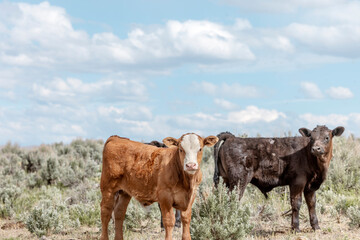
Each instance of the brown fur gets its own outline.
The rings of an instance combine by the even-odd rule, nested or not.
[[[113,209],[115,217],[115,239],[123,239],[123,231],[122,227],[125,216],[127,206],[132,196],[146,206],[158,201],[161,208],[166,234],[165,239],[172,239],[172,232],[175,220],[172,207],[181,210],[181,218],[183,226],[183,239],[191,239],[189,226],[191,218],[191,207],[195,197],[196,190],[202,179],[202,174],[199,168],[194,175],[189,174],[183,170],[184,157],[184,153],[180,151],[183,135],[180,139],[168,138],[164,139],[164,143],[170,148],[161,148],[133,141],[115,136],[110,137],[105,144],[103,152],[103,164],[100,187],[102,194],[101,210],[102,232],[101,239],[105,240],[108,239],[108,225]],[[217,137],[211,136],[204,139],[198,136],[202,148],[204,145],[211,146],[217,142]],[[198,164],[200,165],[202,154],[202,150],[197,155]],[[119,193],[117,197],[114,208],[114,196],[117,191]]]
[[[303,128],[299,130],[303,137],[274,138],[238,138],[229,133],[223,133],[219,135],[219,142],[214,146],[215,162],[215,166],[214,181],[216,186],[218,183],[218,175],[222,176],[226,185],[231,189],[238,185],[241,198],[248,183],[251,183],[258,187],[265,195],[275,187],[280,186],[289,185],[292,210],[292,228],[299,232],[299,211],[301,204],[302,193],[304,193],[309,212],[311,226],[314,230],[319,228],[315,207],[316,202],[315,193],[325,179],[332,155],[332,137],[341,135],[344,130],[342,126],[331,131],[326,126],[317,126],[313,131]]]

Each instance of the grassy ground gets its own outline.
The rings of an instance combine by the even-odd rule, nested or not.
[[[25,150],[13,145],[7,145],[2,151],[0,158],[0,171],[3,180],[0,184],[0,239],[39,239],[39,235],[30,233],[26,224],[32,221],[37,221],[31,214],[41,201],[47,201],[55,212],[55,223],[52,221],[44,239],[100,239],[100,216],[99,205],[101,198],[99,192],[99,179],[101,171],[101,159],[102,141],[83,141],[77,140],[69,145],[56,144],[49,146],[43,146],[30,150]],[[355,214],[352,218],[349,209],[353,207],[360,207],[359,189],[360,183],[360,140],[351,137],[337,139],[334,144],[334,155],[327,180],[317,192],[317,212],[321,229],[316,232],[312,231],[309,222],[306,204],[303,202],[300,214],[300,225],[301,233],[293,234],[290,229],[291,216],[287,213],[290,208],[288,187],[275,188],[269,195],[269,199],[265,199],[259,190],[249,184],[240,205],[250,207],[250,223],[254,226],[252,230],[246,234],[245,239],[272,239],[287,240],[316,239],[331,240],[360,239],[360,213]],[[160,214],[157,206],[153,204],[149,210],[145,210],[134,201],[129,204],[125,226],[125,239],[164,239],[164,233],[160,228]],[[213,195],[212,178],[214,164],[211,158],[211,151],[207,150],[202,166],[203,180],[200,190],[203,196]],[[175,229],[173,239],[181,239],[181,229]],[[48,217],[49,212],[45,212],[42,220],[46,221]],[[110,235],[114,236],[113,228]],[[349,226],[351,218],[353,225]]]
[[[360,230],[349,228],[347,219],[343,216],[340,220],[340,223],[335,219],[330,216],[322,216],[320,224],[321,224],[322,229],[316,232],[312,231],[306,218],[308,217],[301,217],[302,229],[302,233],[292,234],[289,227],[290,217],[283,217],[271,222],[256,222],[256,226],[253,232],[246,237],[246,239],[263,240],[267,239],[282,240],[296,240],[300,239],[319,240],[353,240],[360,239]],[[25,228],[24,224],[11,220],[6,220],[2,219],[0,222],[0,239],[15,240],[21,240],[23,239],[32,240],[40,239],[32,234]],[[82,227],[77,229],[73,229],[59,234],[54,234],[46,237],[47,239],[62,240],[75,239],[88,240],[99,239],[100,235],[100,229],[97,227]],[[156,227],[153,229],[142,232],[126,232],[124,237],[127,239],[146,239],[150,240],[163,239],[165,235],[163,231],[161,231],[160,227]],[[173,239],[181,239],[181,229],[175,229]]]

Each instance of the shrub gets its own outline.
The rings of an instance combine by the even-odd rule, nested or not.
[[[101,204],[97,201],[96,204],[78,204],[69,206],[69,218],[75,222],[77,222],[81,225],[94,226],[100,225],[100,209],[98,206]]]
[[[252,226],[249,221],[250,215],[250,210],[248,206],[240,203],[237,189],[235,189],[230,193],[221,181],[217,189],[213,189],[213,193],[202,194],[202,196],[198,197],[193,207],[192,215],[191,232],[193,239],[241,239],[252,230]]]
[[[70,145],[74,150],[74,154],[84,159],[91,159],[97,163],[101,163],[102,157],[103,141],[101,140],[87,140],[77,139],[73,141],[72,141]]]
[[[87,181],[84,181],[74,188],[68,191],[67,191],[66,195],[69,197],[66,199],[66,203],[70,205],[69,210],[70,218],[74,221],[78,222],[82,225],[95,226],[100,226],[100,209],[101,195],[97,184],[92,183]]]
[[[59,176],[58,165],[59,165],[58,162],[57,158],[53,157],[49,157],[46,161],[45,166],[41,169],[40,174],[42,179],[45,184],[50,185],[55,183]]]
[[[54,206],[50,200],[42,200],[35,206],[27,217],[25,223],[27,228],[30,232],[35,234],[38,236],[48,235],[49,233],[53,232],[55,233],[60,231],[63,227],[63,222],[61,218],[60,210],[58,206]]]
[[[21,189],[16,186],[12,185],[9,186],[4,187],[6,186],[0,188],[0,217],[4,218],[5,217],[12,217],[14,213],[14,202],[16,198],[20,195],[21,191]]]
[[[258,206],[258,217],[263,221],[272,221],[276,219],[276,217],[277,217],[275,208],[271,205],[269,204],[266,204]]]
[[[213,152],[214,147],[213,149],[213,147],[209,147],[205,146],[203,149],[203,153],[202,160],[203,161],[206,163],[211,161],[212,162],[214,161]]]
[[[26,153],[22,156],[22,167],[27,173],[31,172],[35,172],[39,170],[44,166],[49,153],[45,151],[44,147],[40,149],[40,147],[37,149],[33,150]]]
[[[352,197],[348,196],[340,195],[337,200],[335,204],[335,207],[336,211],[340,214],[346,214],[346,213],[349,208],[350,207],[358,204],[358,202],[357,198]]]
[[[356,206],[352,206],[348,208],[347,213],[348,217],[350,220],[349,224],[351,227],[355,227],[360,228],[360,208],[359,206],[355,207]]]
[[[5,154],[6,153],[11,153],[19,155],[23,152],[22,151],[19,145],[17,144],[13,144],[10,142],[9,141],[6,145],[1,148],[1,153]]]
[[[324,188],[330,188],[339,193],[344,193],[356,189],[360,189],[360,144],[359,140],[352,137],[346,138],[343,137],[334,139],[333,158],[331,162],[328,174],[327,181],[325,181]],[[348,150],[351,149],[351,151]]]
[[[101,195],[98,182],[94,182],[86,180],[85,180],[78,185],[72,188],[68,188],[66,194],[68,197],[66,201],[67,203],[71,205],[80,204],[88,204],[98,202],[100,203],[101,199]]]
[[[144,208],[140,203],[135,200],[132,199],[129,204],[127,210],[125,219],[124,224],[124,229],[132,231],[139,231],[141,232],[148,228],[154,227],[154,224],[159,224],[160,226],[160,219],[161,213],[157,203],[151,205],[151,206]]]
[[[6,154],[2,154],[0,158],[0,166],[1,174],[4,175],[17,175],[21,170],[20,165],[22,160],[21,159],[19,156],[19,155],[11,153],[4,153]]]

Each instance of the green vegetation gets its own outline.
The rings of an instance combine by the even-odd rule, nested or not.
[[[231,192],[222,184],[222,180],[217,188],[212,190],[210,185],[205,191],[203,191],[193,207],[192,216],[191,232],[194,239],[234,239],[234,240],[243,238],[251,231],[252,225],[249,220],[250,216],[250,206],[247,204],[243,204],[238,200],[239,196],[236,188]]]
[[[100,228],[100,206],[101,196],[99,187],[101,168],[103,141],[97,140],[84,140],[78,139],[68,144],[59,143],[29,148],[22,148],[15,144],[8,143],[0,149],[0,218],[23,222],[28,230],[37,236],[69,233],[73,229],[84,226]],[[249,185],[241,201],[238,201],[236,190],[230,193],[221,185],[215,190],[212,185],[212,180],[214,164],[212,156],[212,148],[205,148],[204,153],[204,158],[202,163],[203,177],[193,209],[193,217],[191,227],[191,232],[194,239],[230,239],[255,238],[264,234],[264,229],[271,233],[275,225],[290,226],[290,219],[286,213],[290,208],[288,187],[281,187],[274,189],[266,200],[259,190],[253,186]],[[359,196],[360,184],[360,140],[351,136],[347,138],[343,137],[334,139],[334,154],[326,181],[317,192],[317,211],[321,227],[323,218],[328,216],[340,223],[347,224],[349,229],[360,229],[360,200]],[[145,209],[133,199],[129,205],[125,222],[125,236],[131,239],[132,233],[146,233],[160,226],[160,213],[157,204],[153,204],[149,209]],[[304,202],[300,214],[300,220],[301,228],[309,227],[307,208]],[[331,228],[322,231],[332,232]]]
[[[101,195],[99,189],[99,183],[101,172],[101,157],[103,145],[103,141],[85,140],[75,140],[69,146],[59,143],[51,145],[43,145],[30,149],[23,149],[18,146],[9,143],[1,149],[0,162],[0,171],[2,180],[0,184],[0,218],[12,218],[24,222],[29,231],[39,236],[55,233],[81,225],[100,226],[100,207]]]

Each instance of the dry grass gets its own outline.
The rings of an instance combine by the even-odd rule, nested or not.
[[[313,232],[306,219],[301,219],[302,226],[301,231],[303,232],[295,234],[291,232],[289,225],[290,221],[290,217],[283,217],[271,222],[256,222],[256,227],[251,235],[250,235],[245,239],[262,240],[306,240],[353,240],[360,239],[360,229],[349,229],[347,218],[341,217],[341,223],[337,223],[337,220],[330,216],[322,216],[320,224],[322,229],[316,232]],[[38,238],[27,231],[24,225],[10,220],[4,220],[0,220],[0,239],[16,240],[18,239],[37,240]],[[100,229],[95,227],[82,227],[80,228],[71,230],[71,231],[49,236],[45,239],[62,240],[76,239],[83,240],[91,240],[99,239],[100,235]],[[151,240],[164,239],[165,235],[164,231],[161,231],[160,226],[147,232],[126,232],[124,237],[127,239],[142,239]],[[181,239],[181,229],[175,229],[173,237],[174,240]]]

